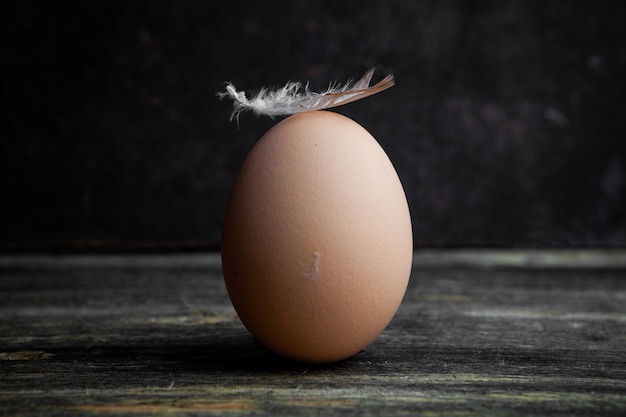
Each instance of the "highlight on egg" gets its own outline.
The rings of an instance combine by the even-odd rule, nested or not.
[[[406,196],[393,165],[377,141],[359,124],[347,117],[326,110],[311,110],[290,116],[275,125],[256,143],[243,163],[235,181],[225,213],[222,235],[222,266],[226,288],[232,303],[243,324],[260,343],[275,353],[295,360],[314,363],[328,363],[348,358],[364,349],[377,338],[395,315],[406,290],[411,270],[413,248],[411,222]]]

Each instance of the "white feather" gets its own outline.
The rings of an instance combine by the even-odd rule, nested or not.
[[[219,98],[229,98],[233,100],[233,111],[230,119],[238,118],[241,113],[251,111],[258,115],[264,115],[272,117],[296,114],[301,112],[324,109],[338,106],[352,102],[380,92],[394,85],[394,76],[389,75],[373,86],[369,86],[374,70],[370,68],[362,78],[355,82],[347,82],[344,86],[338,85],[332,85],[324,92],[311,92],[307,85],[303,86],[298,82],[288,82],[283,88],[273,91],[263,87],[254,98],[248,99],[243,91],[237,91],[234,85],[227,83],[225,92],[218,93]]]

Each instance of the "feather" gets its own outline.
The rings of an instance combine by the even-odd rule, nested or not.
[[[392,87],[395,83],[393,75],[389,75],[373,86],[369,85],[374,72],[373,68],[368,70],[362,78],[355,82],[347,82],[344,86],[331,84],[325,92],[311,92],[307,85],[303,86],[298,82],[288,82],[283,88],[273,91],[263,87],[257,95],[248,99],[244,91],[237,91],[234,85],[227,83],[225,92],[218,93],[219,98],[229,98],[233,100],[233,111],[230,119],[238,118],[241,113],[251,111],[258,115],[263,115],[272,117],[290,115],[303,112],[330,108],[350,103],[380,92]]]

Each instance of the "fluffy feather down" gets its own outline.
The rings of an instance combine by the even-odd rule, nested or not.
[[[257,95],[252,98],[248,99],[244,91],[237,91],[234,85],[227,83],[225,92],[218,93],[219,98],[229,98],[233,100],[233,111],[230,119],[238,118],[241,113],[251,111],[258,115],[263,115],[272,117],[290,115],[302,112],[330,108],[349,103],[375,94],[392,87],[395,83],[393,75],[389,75],[373,86],[368,86],[374,73],[373,67],[360,79],[355,82],[349,82],[344,85],[332,85],[324,92],[311,92],[307,85],[303,86],[298,82],[288,82],[283,88],[273,91],[263,87]]]

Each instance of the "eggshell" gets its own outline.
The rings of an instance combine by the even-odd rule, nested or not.
[[[313,111],[290,116],[273,127],[257,142],[244,162],[233,187],[225,215],[222,242],[222,264],[225,282],[231,300],[242,322],[260,343],[276,353],[300,361],[321,363],[341,360],[360,352],[381,333],[393,317],[406,291],[412,263],[412,232],[408,205],[401,183],[391,162],[376,140],[361,126],[347,117],[329,111]]]

